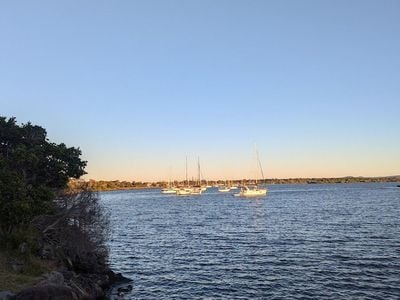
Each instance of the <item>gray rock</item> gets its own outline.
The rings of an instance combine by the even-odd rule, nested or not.
[[[12,300],[16,298],[16,295],[14,293],[7,291],[1,291],[0,294],[0,300]]]
[[[62,285],[53,285],[42,285],[29,288],[23,290],[16,295],[16,300],[38,300],[47,299],[68,300],[77,300],[78,298],[74,291],[69,287]]]
[[[50,284],[57,285],[63,285],[64,283],[64,277],[62,273],[55,271],[50,272],[52,273],[48,273],[44,275],[45,279],[40,282],[39,285],[46,285]]]

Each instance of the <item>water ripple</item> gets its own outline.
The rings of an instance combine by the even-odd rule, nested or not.
[[[400,190],[392,188],[390,184],[336,184],[332,185],[272,185],[268,196],[263,200],[240,199],[211,190],[200,197],[180,198],[168,195],[161,195],[157,190],[111,192],[100,193],[102,200],[111,212],[113,232],[110,244],[112,268],[134,279],[134,290],[125,299],[307,299],[400,299],[400,291]]]

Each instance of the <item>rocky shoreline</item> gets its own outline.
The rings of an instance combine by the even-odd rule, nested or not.
[[[9,300],[13,299],[20,300],[31,300],[54,299],[60,300],[107,299],[123,299],[123,295],[132,289],[132,280],[110,270],[100,274],[92,274],[78,273],[65,269],[62,269],[44,274],[39,282],[33,286],[26,288],[15,294],[8,291],[4,291],[0,292],[0,300]]]

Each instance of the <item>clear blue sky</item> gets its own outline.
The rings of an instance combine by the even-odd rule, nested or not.
[[[31,121],[46,128],[51,140],[80,147],[89,163],[87,178],[104,179],[154,180],[170,177],[183,178],[185,155],[189,157],[189,168],[193,176],[195,158],[200,155],[204,175],[210,178],[239,178],[252,176],[256,170],[251,156],[253,144],[258,144],[266,177],[311,177],[357,175],[372,176],[400,174],[400,1],[381,0],[371,1],[147,1],[1,1],[0,6],[0,115],[17,117],[20,122]]]

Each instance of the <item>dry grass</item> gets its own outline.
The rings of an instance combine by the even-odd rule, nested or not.
[[[5,290],[14,292],[18,292],[24,288],[31,286],[43,279],[41,275],[56,269],[56,267],[53,262],[42,260],[38,258],[34,257],[28,257],[24,259],[26,262],[26,270],[22,273],[18,273],[13,270],[10,265],[10,260],[15,259],[14,255],[3,252],[0,251],[0,292]]]

